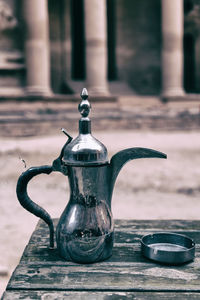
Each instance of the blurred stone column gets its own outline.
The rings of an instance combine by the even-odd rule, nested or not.
[[[195,88],[198,93],[200,93],[200,36],[199,34],[196,38],[195,43],[195,63],[197,67],[196,66],[195,73],[196,73],[195,76]]]
[[[25,24],[25,37],[24,44],[25,48],[26,70],[26,90],[28,94],[35,95],[47,95],[51,93],[50,86],[50,68],[49,45],[49,36],[48,31],[49,27],[48,18],[48,6],[47,0],[22,0],[23,6],[23,16]]]
[[[61,5],[61,22],[62,26],[61,31],[61,37],[62,57],[62,92],[67,93],[72,93],[72,90],[69,83],[71,79],[71,63],[72,57],[71,52],[72,52],[71,31],[71,0],[63,0],[60,5]]]
[[[106,0],[85,0],[84,3],[85,29],[86,53],[86,84],[89,91],[89,94],[104,95],[108,94],[107,77],[107,39],[106,10]]]
[[[183,21],[184,15],[183,0],[162,0],[162,93],[163,97],[178,96],[184,95],[183,84],[183,36],[184,32]]]

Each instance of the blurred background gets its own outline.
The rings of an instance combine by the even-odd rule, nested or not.
[[[159,0],[148,1],[144,0],[139,1],[133,0],[110,0],[100,1],[66,0],[32,1],[0,0],[0,35],[1,39],[0,48],[0,74],[1,96],[6,95],[12,96],[43,95],[50,96],[54,94],[72,95],[80,92],[80,87],[85,81],[93,94],[116,96],[128,94],[132,95],[183,96],[184,91],[188,93],[200,93],[200,60],[199,56],[200,48],[200,4],[198,0],[165,1]]]
[[[130,147],[147,147],[165,152],[168,156],[167,160],[150,159],[132,161],[124,167],[117,180],[113,197],[112,209],[114,218],[151,219],[199,219],[200,203],[200,130],[200,0],[71,0],[0,0],[0,188],[0,294],[4,289],[11,274],[18,262],[38,219],[23,209],[18,202],[15,193],[17,179],[24,170],[32,166],[50,164],[59,154],[67,138],[59,131],[62,126],[73,137],[77,136],[79,114],[77,109],[82,88],[87,87],[92,106],[91,117],[93,135],[107,146],[110,159],[117,151]],[[29,193],[32,199],[49,211],[52,217],[59,217],[67,203],[69,195],[68,179],[57,173],[49,176],[43,175],[33,179],[29,186]]]

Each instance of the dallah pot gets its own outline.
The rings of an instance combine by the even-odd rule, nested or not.
[[[17,187],[17,197],[22,206],[29,211],[42,219],[48,224],[50,231],[50,247],[54,248],[54,229],[52,220],[49,214],[42,208],[31,200],[27,193],[27,183],[35,176],[42,173],[49,174],[54,171],[58,171],[68,177],[70,188],[70,198],[66,207],[59,220],[56,231],[56,236],[57,246],[60,256],[67,260],[70,260],[81,263],[91,263],[107,259],[112,253],[114,234],[114,228],[111,210],[111,202],[114,185],[119,172],[124,164],[130,160],[141,158],[166,158],[165,154],[151,149],[143,148],[131,148],[123,150],[114,155],[109,162],[105,146],[91,135],[91,122],[88,116],[90,109],[90,105],[87,99],[88,95],[87,90],[83,89],[81,96],[83,101],[79,104],[79,111],[82,116],[79,122],[79,135],[73,140],[64,130],[64,133],[68,136],[68,140],[64,146],[59,157],[53,162],[52,166],[47,166],[33,167],[22,173],[18,180]]]

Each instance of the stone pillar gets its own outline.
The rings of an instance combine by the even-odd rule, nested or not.
[[[84,0],[85,29],[86,53],[86,84],[89,91],[89,94],[104,95],[108,94],[107,77],[107,37],[106,30],[107,32],[106,19],[106,0]]]
[[[71,32],[71,0],[63,0],[61,3],[62,7],[61,14],[61,39],[62,59],[62,91],[65,93],[72,93],[72,89],[70,88],[71,74],[71,66],[72,54],[71,56],[72,51]]]
[[[183,5],[183,0],[162,0],[162,56],[162,96],[165,97],[181,96],[184,95],[183,84],[183,36],[184,32],[183,21],[184,12]]]
[[[25,49],[26,71],[26,90],[28,94],[35,95],[48,95],[51,93],[50,86],[50,68],[49,45],[49,37],[48,30],[49,26],[48,19],[48,11],[47,0],[23,0],[23,14],[25,25],[25,38],[24,43]]]
[[[196,36],[195,47],[195,63],[196,67],[195,72],[195,86],[196,92],[200,93],[200,36],[199,34],[197,38]]]

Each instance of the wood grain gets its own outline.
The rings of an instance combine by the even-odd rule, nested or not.
[[[98,263],[82,265],[65,261],[58,256],[57,250],[48,250],[48,229],[46,224],[40,221],[32,235],[19,264],[13,274],[10,280],[5,293],[3,299],[62,299],[66,297],[70,299],[162,299],[173,299],[173,297],[180,299],[200,299],[200,221],[160,220],[139,221],[129,220],[115,220],[115,242],[112,256],[106,261]],[[195,260],[187,264],[176,266],[170,266],[157,264],[143,257],[140,250],[140,240],[143,235],[158,231],[167,231],[181,233],[193,238],[196,243],[196,251]],[[58,220],[54,220],[55,226]]]
[[[4,294],[4,299],[11,300],[21,300],[26,299],[33,300],[37,299],[48,300],[61,300],[65,299],[72,300],[76,299],[79,300],[133,300],[131,299],[138,300],[162,300],[160,299],[169,300],[173,299],[180,300],[195,300],[200,299],[200,293],[167,293],[169,292],[164,293],[148,292],[149,293],[143,292],[74,292],[52,291],[34,291],[9,291]]]

